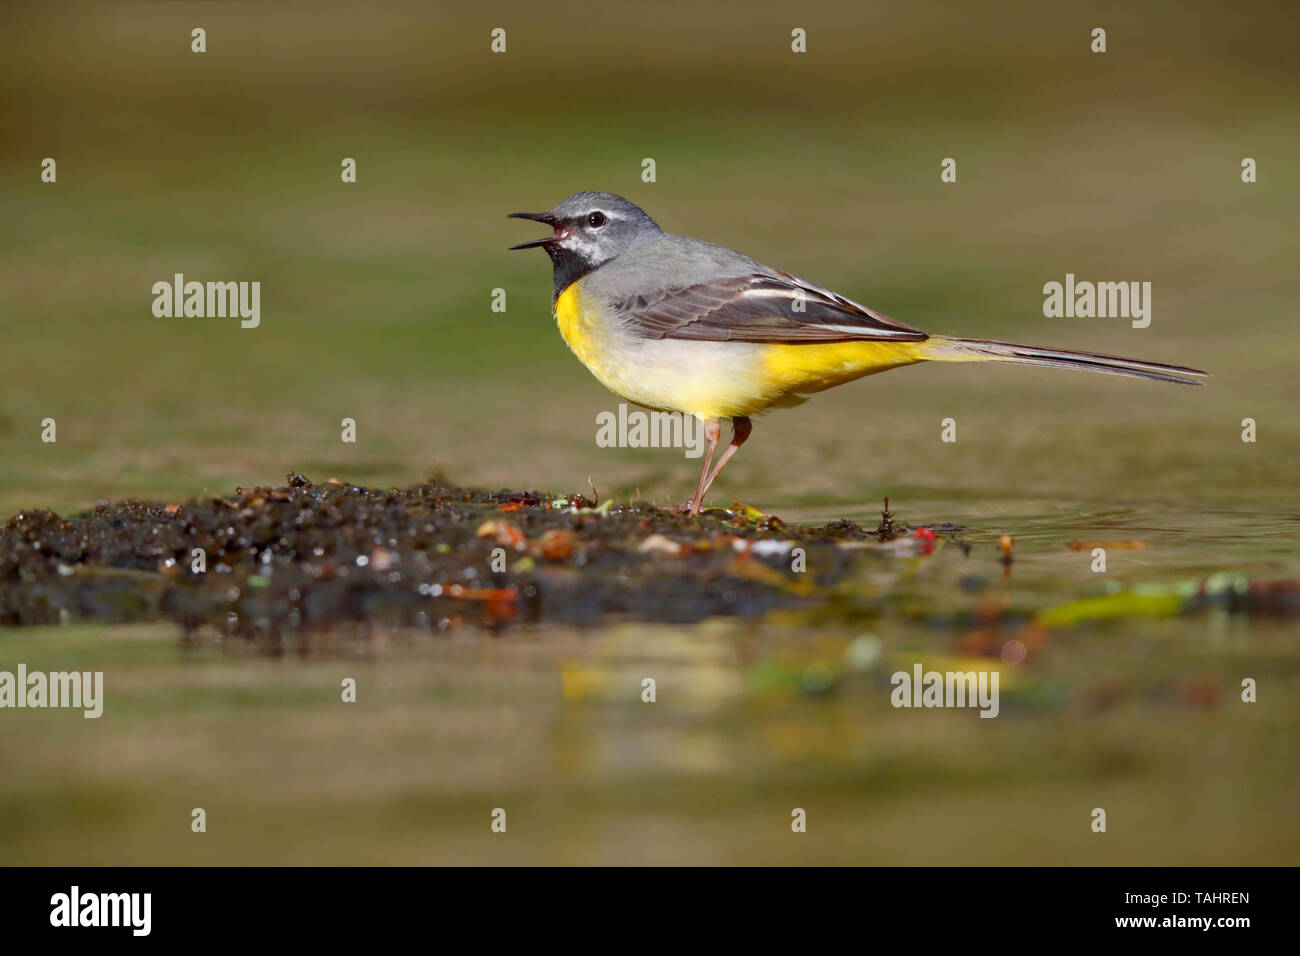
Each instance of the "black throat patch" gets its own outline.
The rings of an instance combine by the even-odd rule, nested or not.
[[[554,283],[553,302],[559,298],[560,294],[574,282],[591,273],[597,267],[590,260],[558,245],[550,245],[545,248],[553,263],[553,279]]]

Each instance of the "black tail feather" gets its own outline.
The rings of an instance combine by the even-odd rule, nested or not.
[[[1209,373],[1191,368],[1086,352],[1025,346],[986,340],[954,338],[930,339],[936,346],[934,358],[956,361],[979,359],[1049,367],[1078,369],[1186,385],[1200,385],[1205,383],[1196,379],[1206,377]]]

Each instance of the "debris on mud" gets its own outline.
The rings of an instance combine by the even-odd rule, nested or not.
[[[945,523],[911,527],[885,510],[876,530],[842,519],[818,527],[795,527],[740,503],[692,517],[643,504],[622,504],[582,494],[559,496],[533,491],[486,491],[450,486],[439,479],[407,489],[377,490],[331,481],[318,485],[293,472],[283,487],[240,488],[231,496],[168,505],[129,499],[68,519],[43,509],[21,512],[0,528],[0,626],[33,626],[89,619],[109,623],[171,619],[189,636],[201,631],[275,640],[290,634],[327,634],[337,627],[448,630],[467,625],[491,628],[546,621],[590,626],[616,617],[686,624],[714,616],[760,617],[776,610],[799,610],[819,620],[861,621],[887,609],[944,626],[973,628],[983,653],[997,653],[991,633],[1005,627],[1054,627],[1129,616],[1174,615],[1212,608],[1286,617],[1300,612],[1300,584],[1217,578],[1169,589],[1119,591],[1042,609],[1008,604],[1009,594],[983,598],[972,611],[969,595],[985,586],[968,575],[959,579],[950,607],[922,597],[906,582],[949,542],[970,553],[959,527]],[[1004,535],[1000,543],[1005,583],[1011,568],[1011,538]]]
[[[814,589],[832,586],[864,561],[932,554],[936,533],[889,520],[886,536],[843,521],[816,528],[788,528],[779,519],[739,504],[691,518],[643,504],[621,504],[579,494],[561,497],[532,491],[487,492],[432,483],[387,492],[332,481],[318,485],[292,472],[283,488],[239,488],[234,495],[177,505],[127,500],[69,519],[41,509],[16,514],[0,531],[0,626],[42,625],[84,618],[112,622],[171,619],[189,633],[203,627],[253,637],[332,627],[350,622],[446,629],[466,623],[494,626],[541,619],[582,624],[616,614],[654,621],[690,622],[714,615],[758,615],[807,602]]]

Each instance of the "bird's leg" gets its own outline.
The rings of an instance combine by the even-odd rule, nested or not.
[[[752,421],[746,417],[736,417],[732,419],[733,437],[731,442],[703,484],[703,489],[698,494],[701,504],[703,498],[724,467],[748,438],[752,431]]]
[[[711,479],[709,469],[721,432],[721,428],[718,422],[714,421],[704,422],[705,433],[707,441],[707,450],[696,493],[688,503],[688,513],[693,516],[699,514],[704,494]]]

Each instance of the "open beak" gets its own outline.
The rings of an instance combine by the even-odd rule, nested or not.
[[[556,227],[556,219],[549,213],[528,213],[519,212],[509,214],[508,218],[519,218],[542,223]],[[557,227],[556,230],[551,236],[509,247],[510,250],[515,250],[546,246],[559,238],[559,231]]]

